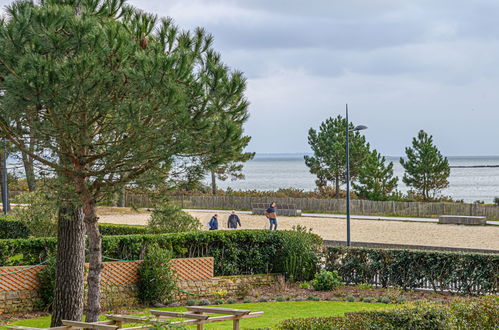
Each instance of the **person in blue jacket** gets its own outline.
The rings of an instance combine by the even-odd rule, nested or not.
[[[211,219],[208,224],[209,226],[209,230],[218,230],[218,216],[216,213]]]
[[[266,211],[266,216],[269,220],[270,224],[270,230],[277,230],[277,222],[276,207],[276,203],[274,202],[272,202],[269,207]]]

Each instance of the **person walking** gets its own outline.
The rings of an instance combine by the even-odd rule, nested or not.
[[[277,230],[277,224],[276,207],[276,203],[274,202],[272,202],[269,207],[266,211],[266,216],[269,220],[270,224],[270,230]]]
[[[241,223],[239,217],[237,216],[235,211],[233,210],[228,218],[228,220],[227,227],[230,229],[237,229],[237,226],[241,227]]]
[[[209,230],[218,230],[218,216],[216,213],[211,219],[208,224],[209,226]]]

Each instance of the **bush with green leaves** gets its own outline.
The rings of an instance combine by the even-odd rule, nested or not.
[[[321,317],[294,319],[283,321],[277,325],[277,329],[291,330],[354,329],[394,329],[406,330],[419,329],[440,329],[444,330],[459,329],[496,329],[499,324],[499,298],[489,296],[473,301],[463,299],[454,301],[446,305],[422,301],[410,303],[397,308],[380,310],[364,311],[348,313],[343,317]]]
[[[325,258],[325,268],[330,271],[337,270],[345,283],[350,284],[367,283],[384,287],[399,287],[405,290],[418,289],[429,283],[434,292],[453,290],[463,294],[473,294],[494,293],[499,291],[499,254],[464,253],[417,250],[382,249],[345,247],[327,247]],[[373,282],[376,277],[378,282]]]
[[[140,301],[146,304],[163,303],[169,303],[172,299],[174,290],[176,289],[175,278],[175,273],[171,266],[171,252],[165,249],[162,249],[155,245],[150,246],[144,259],[139,268],[138,273],[139,280],[137,285],[138,291],[138,296]]]
[[[46,263],[44,268],[37,273],[37,277],[40,285],[38,290],[40,295],[40,306],[43,310],[47,311],[51,311],[54,297],[55,281],[56,276],[55,272],[56,268],[55,261],[55,256],[49,256]]]
[[[296,239],[290,236],[284,246],[286,257],[280,260],[286,278],[291,282],[297,281],[310,280],[316,272],[318,268],[320,255],[320,250],[317,249],[321,244],[321,239],[316,235],[311,234],[311,231],[306,229],[306,227],[298,225],[293,227],[293,232],[302,239]]]
[[[283,264],[276,261],[285,259],[288,255],[295,252],[291,247],[296,246],[296,241],[300,241],[304,249],[301,253],[310,254],[310,260],[318,260],[316,253],[318,246],[312,244],[320,244],[321,240],[317,235],[312,234],[298,233],[290,231],[248,230],[239,230],[235,231],[203,231],[168,234],[146,235],[102,236],[102,254],[106,257],[129,260],[138,260],[143,258],[148,246],[155,244],[162,248],[171,250],[174,258],[201,257],[215,257],[215,276],[222,276],[248,274],[283,273]],[[30,239],[0,240],[0,266],[33,265],[46,260],[47,253],[55,253],[56,238],[37,238]]]
[[[24,205],[12,209],[12,216],[26,227],[30,236],[37,237],[48,237],[55,236],[57,225],[57,214],[58,208],[56,199],[49,193],[42,191],[38,191],[34,192],[27,192],[16,196],[13,202]]]
[[[29,237],[29,231],[25,224],[21,222],[10,216],[0,215],[0,239],[10,239],[25,238]]]
[[[337,271],[332,271],[322,270],[318,273],[317,273],[311,283],[314,290],[319,291],[328,291],[342,284],[341,280],[342,280]]]
[[[198,218],[192,216],[186,212],[183,211],[179,206],[171,204],[165,203],[157,206],[152,213],[148,225],[150,231],[154,233],[170,233],[183,232],[196,231],[200,230],[202,225]]]

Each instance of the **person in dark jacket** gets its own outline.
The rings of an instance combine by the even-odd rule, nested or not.
[[[273,230],[277,230],[277,224],[276,207],[276,203],[274,202],[272,202],[269,207],[266,211],[266,216],[269,220],[270,224],[270,230],[275,229]]]
[[[237,226],[241,227],[241,223],[239,217],[237,216],[235,211],[233,210],[228,218],[228,220],[227,227],[230,229],[237,229]]]
[[[218,216],[216,213],[211,219],[208,224],[209,226],[209,230],[218,230]]]

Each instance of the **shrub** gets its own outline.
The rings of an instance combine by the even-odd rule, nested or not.
[[[499,206],[499,197],[495,197],[494,200],[494,205]]]
[[[383,303],[388,304],[392,301],[391,300],[389,297],[384,296],[382,297],[378,297],[380,298],[379,301],[379,302]]]
[[[283,321],[277,325],[277,329],[291,329],[295,330],[316,329],[397,329],[405,330],[420,329],[448,329],[449,314],[446,310],[430,304],[417,304],[415,305],[394,309],[375,311],[363,311],[352,313],[347,313],[345,317],[330,317],[312,318],[294,319]]]
[[[336,271],[332,271],[332,272],[324,270],[321,270],[321,272],[315,275],[315,277],[312,283],[314,290],[319,291],[328,291],[339,285],[341,285],[341,277],[338,276],[338,272]]]
[[[280,260],[281,266],[287,279],[291,282],[305,280],[310,280],[317,270],[319,262],[318,250],[317,247],[323,242],[318,236],[306,231],[305,227],[298,226],[293,229],[294,236],[286,236],[286,241],[284,247],[283,245],[284,258],[275,260]],[[297,236],[301,239],[296,239]]]
[[[267,302],[270,300],[266,297],[261,297],[257,300],[260,302]]]
[[[374,298],[370,297],[365,297],[360,300],[363,302],[368,303],[372,303],[374,300]]]
[[[203,306],[204,305],[209,305],[212,303],[207,299],[202,299],[199,301],[199,305]]]
[[[277,297],[274,299],[278,302],[284,302],[285,300],[285,298],[283,297]]]
[[[375,287],[373,285],[366,283],[359,283],[361,284],[357,284],[356,287],[361,290],[371,290]]]
[[[194,306],[199,305],[199,301],[193,299],[190,299],[186,300],[186,305],[189,306]]]
[[[226,303],[229,304],[234,304],[238,301],[234,298],[230,298],[226,300]]]
[[[313,244],[308,236],[318,237],[313,234],[300,234],[290,231],[246,230],[237,231],[205,231],[169,234],[147,235],[108,236],[102,237],[102,254],[107,257],[129,260],[135,260],[142,259],[148,245],[155,244],[164,249],[170,249],[175,258],[211,256],[215,258],[215,276],[221,276],[246,274],[283,273],[282,264],[275,262],[284,258],[294,251],[286,246],[293,240],[301,240],[309,244]],[[33,265],[46,260],[47,252],[55,253],[56,238],[38,238],[32,239],[0,240],[0,266]],[[315,256],[316,246],[310,246],[307,250]]]
[[[321,329],[399,329],[403,330],[424,329],[496,329],[499,323],[499,298],[488,296],[477,301],[463,300],[457,300],[446,305],[424,302],[411,303],[398,308],[373,311],[364,311],[348,313],[343,317],[331,317],[290,319],[277,324],[277,329],[291,329],[296,330]]]
[[[348,302],[353,302],[355,301],[355,297],[352,295],[348,295],[347,294],[346,299]]]
[[[224,300],[222,299],[216,299],[214,302],[215,305],[220,305],[224,303]]]
[[[148,225],[151,232],[155,233],[172,233],[196,231],[201,230],[201,223],[198,218],[192,216],[186,212],[182,211],[181,207],[171,204],[165,203],[157,206],[152,213]]]
[[[430,283],[431,287],[435,292],[452,289],[464,294],[480,294],[498,291],[499,255],[495,254],[464,253],[414,250],[379,249],[340,247],[327,247],[326,252],[326,270],[337,270],[343,281],[349,284],[357,284],[361,283],[378,284],[384,287],[394,286],[407,290],[423,287],[426,282]],[[372,283],[374,277],[379,278],[379,283]],[[453,285],[458,282],[457,288]]]
[[[300,283],[299,287],[303,289],[307,289],[310,288],[310,284],[307,282],[304,282]]]
[[[219,289],[221,290],[215,291],[212,293],[214,296],[219,298],[222,299],[226,297],[228,293],[228,291],[224,289]]]
[[[408,300],[403,296],[399,296],[396,300],[396,302],[400,304],[405,302]]]
[[[47,311],[51,311],[53,301],[54,297],[55,281],[55,273],[56,267],[55,256],[49,256],[45,265],[43,269],[37,273],[37,277],[40,284],[39,288],[40,300],[42,309]]]
[[[0,239],[8,239],[27,238],[29,235],[29,231],[25,224],[9,216],[0,215]]]
[[[39,237],[46,237],[55,236],[56,232],[57,219],[57,214],[58,208],[56,199],[49,193],[41,191],[35,192],[28,192],[20,194],[14,199],[15,203],[22,204],[27,204],[21,207],[12,208],[12,214],[14,218],[24,224],[30,236]]]
[[[243,299],[243,303],[252,303],[253,302],[251,298],[246,297],[246,298]]]
[[[308,299],[306,300],[313,301],[320,301],[320,298],[315,296],[310,296],[306,298]]]
[[[173,296],[173,292],[176,287],[175,282],[175,275],[173,270],[170,265],[171,259],[171,252],[167,250],[162,249],[155,245],[152,245],[149,249],[144,260],[140,266],[138,272],[139,280],[137,285],[138,289],[138,298],[144,303],[152,304],[157,303],[166,303],[170,302]]]

